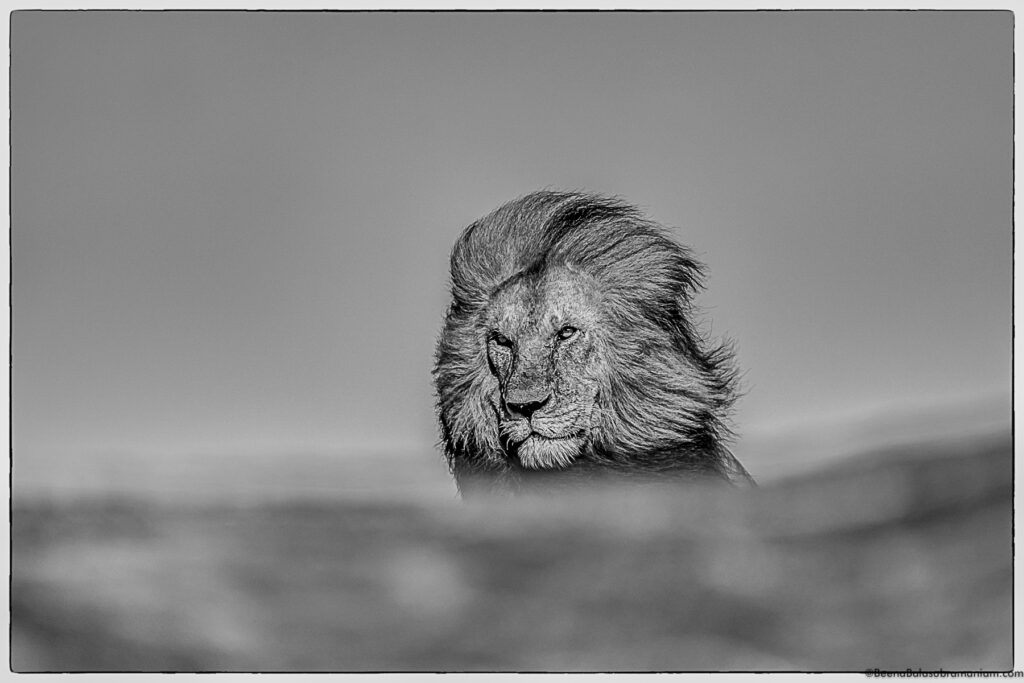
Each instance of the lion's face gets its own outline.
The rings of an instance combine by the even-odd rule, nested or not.
[[[453,248],[450,263],[452,299],[436,349],[434,373],[439,423],[448,464],[461,492],[524,491],[534,482],[586,481],[602,474],[696,476],[709,473],[729,479],[748,476],[721,442],[728,433],[725,418],[735,398],[733,356],[728,345],[708,345],[693,324],[691,298],[700,288],[702,265],[666,230],[621,201],[589,194],[542,191],[509,202],[465,228]]]
[[[498,387],[491,400],[509,456],[516,456],[523,467],[531,469],[561,468],[570,465],[589,441],[594,424],[601,362],[599,320],[599,293],[590,276],[561,267],[540,274],[520,276],[509,281],[494,294],[485,316],[487,358]]]

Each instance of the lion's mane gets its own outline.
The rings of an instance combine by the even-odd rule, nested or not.
[[[451,253],[451,302],[436,350],[434,374],[439,419],[445,453],[460,490],[520,488],[528,475],[507,457],[489,394],[494,388],[485,348],[482,317],[496,288],[517,274],[566,265],[590,275],[599,286],[605,324],[613,326],[606,349],[596,407],[596,421],[584,452],[567,474],[617,473],[631,475],[709,474],[739,482],[750,478],[724,445],[730,432],[726,421],[737,394],[732,346],[703,340],[693,322],[693,296],[702,286],[703,266],[661,226],[645,218],[637,209],[616,199],[581,193],[540,191],[510,202],[465,228]]]

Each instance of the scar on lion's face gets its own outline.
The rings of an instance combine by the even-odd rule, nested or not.
[[[501,286],[493,297],[487,316],[486,344],[489,364],[498,384],[498,393],[493,399],[495,415],[510,452],[524,467],[535,469],[564,467],[572,463],[585,444],[591,430],[597,390],[596,367],[599,357],[600,336],[599,291],[591,279],[566,267],[558,267],[539,274],[515,276]]]

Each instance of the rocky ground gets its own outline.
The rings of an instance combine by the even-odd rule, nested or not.
[[[613,671],[938,669],[1003,671],[1012,666],[1012,445],[1008,433],[994,436],[883,451],[749,491],[686,489],[601,490],[550,499],[463,504],[451,498],[351,497],[267,502],[177,502],[122,496],[64,501],[15,500],[12,531],[12,667],[18,671]]]

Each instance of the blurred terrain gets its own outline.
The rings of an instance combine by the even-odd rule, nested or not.
[[[591,490],[577,495],[464,504],[458,501],[438,456],[339,459],[331,466],[311,456],[282,463],[240,456],[178,462],[157,459],[135,472],[82,468],[77,477],[20,487],[16,460],[12,534],[12,666],[15,671],[607,671],[946,669],[1004,671],[1012,667],[1012,440],[1006,425],[937,438],[905,440],[774,477],[761,475],[761,488],[749,491],[694,487]],[[112,455],[106,467],[128,466]]]

